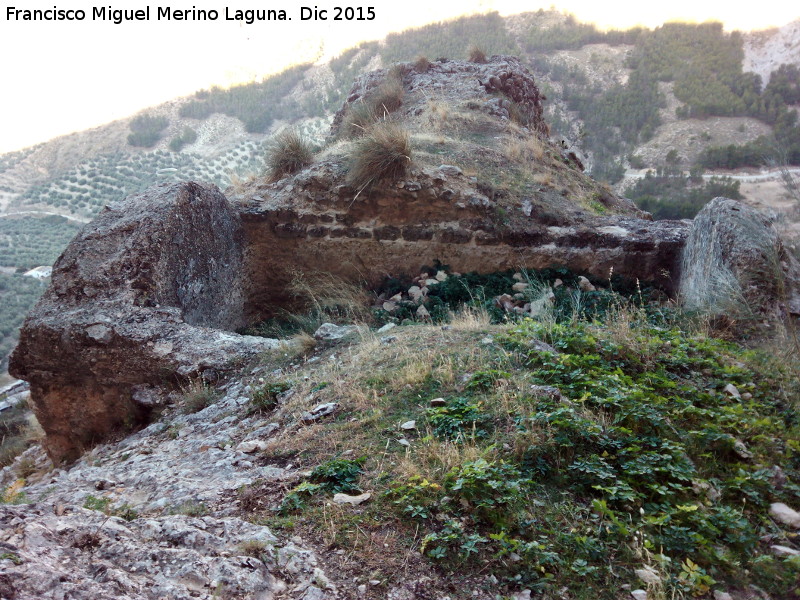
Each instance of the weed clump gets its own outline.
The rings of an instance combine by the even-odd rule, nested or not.
[[[312,497],[327,493],[345,493],[349,494],[361,492],[358,482],[362,474],[366,458],[360,458],[355,460],[336,458],[320,464],[310,474],[309,480],[301,483],[285,496],[278,510],[284,514],[305,508]]]
[[[378,116],[373,107],[367,103],[362,101],[350,105],[342,125],[342,132],[345,137],[353,138],[363,136],[373,124],[378,121]]]
[[[277,407],[279,396],[289,390],[290,386],[285,382],[269,382],[257,389],[252,395],[248,415],[264,413],[272,411]]]
[[[411,160],[411,147],[408,132],[399,125],[388,121],[382,121],[372,126],[362,138],[357,141],[351,155],[347,179],[348,183],[360,192],[369,186],[384,180],[397,180],[405,174]]]
[[[314,150],[310,143],[294,129],[286,129],[276,136],[268,153],[267,160],[267,166],[270,178],[276,180],[288,175],[295,173],[313,162]]]

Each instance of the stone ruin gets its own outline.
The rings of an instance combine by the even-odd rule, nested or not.
[[[672,294],[677,290],[682,249],[691,227],[688,221],[653,221],[631,203],[586,177],[560,147],[547,141],[539,92],[530,73],[513,57],[494,57],[486,64],[439,60],[422,74],[406,63],[393,70],[405,89],[401,108],[390,117],[403,123],[425,146],[429,130],[439,130],[434,152],[422,153],[401,180],[388,182],[360,194],[346,183],[347,140],[338,139],[310,167],[279,181],[256,180],[223,194],[215,187],[192,182],[159,185],[106,207],[71,243],[54,266],[51,285],[27,319],[10,363],[10,374],[30,382],[34,411],[47,435],[45,446],[54,462],[69,461],[116,429],[146,420],[150,411],[164,401],[165,391],[178,382],[201,377],[213,379],[241,366],[248,358],[279,346],[279,341],[240,335],[232,331],[264,318],[291,300],[286,288],[294,272],[327,272],[345,279],[372,282],[439,260],[462,272],[562,266],[599,277],[615,274],[654,282]],[[505,169],[504,147],[528,143],[538,148],[530,167],[548,170],[519,193],[486,183],[484,165]],[[360,78],[332,124],[336,137],[349,108],[364,99],[388,76],[384,70]],[[431,125],[432,98],[453,112]],[[514,113],[526,116],[521,123],[512,122]]]

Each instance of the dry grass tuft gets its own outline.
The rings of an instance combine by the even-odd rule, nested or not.
[[[511,160],[522,164],[526,164],[532,161],[541,161],[545,155],[545,145],[540,139],[534,136],[530,136],[523,139],[512,139],[507,142],[503,149],[505,155]]]
[[[219,390],[197,378],[189,382],[186,386],[182,387],[183,395],[181,403],[181,409],[184,414],[191,414],[199,412],[214,403],[219,399],[221,394]]]
[[[450,325],[453,330],[460,331],[483,331],[491,326],[491,318],[487,311],[484,307],[465,307],[453,315]]]
[[[363,136],[373,124],[379,120],[378,115],[372,106],[368,103],[361,101],[350,105],[346,114],[341,127],[341,135],[351,138]]]
[[[467,462],[475,461],[481,458],[492,460],[496,458],[497,452],[496,447],[482,448],[478,446],[469,438],[456,442],[436,438],[429,434],[423,443],[416,443],[413,453],[408,453],[398,464],[396,468],[401,477],[405,478],[417,475],[433,480],[442,479],[445,474]]]
[[[533,176],[533,179],[537,184],[549,187],[553,187],[553,178],[551,173],[538,173]]]
[[[421,55],[416,58],[414,62],[414,66],[415,70],[419,73],[426,73],[430,68],[431,64],[428,58],[423,55]]]
[[[372,126],[363,137],[358,140],[353,148],[347,178],[348,183],[360,192],[369,186],[384,180],[397,180],[405,174],[411,161],[411,152],[410,139],[407,131],[398,124],[387,121],[382,121]]]
[[[405,90],[399,77],[393,77],[389,76],[375,91],[374,94],[370,97],[369,101],[374,111],[380,116],[384,117],[397,110],[402,106]]]
[[[535,123],[532,113],[523,105],[514,101],[510,101],[508,108],[509,117],[511,121],[523,127],[531,127]]]
[[[314,151],[310,143],[294,129],[287,129],[276,135],[267,154],[267,169],[272,180],[277,180],[287,175],[293,174],[312,163],[314,155]]]
[[[487,62],[487,57],[484,50],[480,47],[476,45],[472,45],[468,50],[469,61],[474,63],[483,64]]]
[[[344,137],[359,137],[366,134],[372,125],[387,118],[389,114],[399,109],[402,105],[405,92],[399,71],[393,70],[387,75],[385,79],[367,98],[363,98],[358,102],[350,105],[342,123],[341,132]]]
[[[316,348],[317,342],[315,338],[307,331],[300,331],[291,337],[288,342],[288,346],[295,352],[295,355],[305,355],[311,353]]]
[[[316,322],[312,326],[316,328],[323,320],[339,320],[351,323],[367,321],[370,317],[369,306],[370,296],[363,286],[345,280],[330,273],[315,272],[311,273],[295,271],[289,284],[287,290],[309,314],[309,318]],[[291,315],[299,324],[302,317],[298,315]],[[302,327],[305,331],[309,331],[310,327]]]
[[[236,172],[230,174],[229,178],[230,180],[230,184],[234,189],[237,194],[243,192],[246,187],[255,181],[258,177],[258,175],[254,173],[249,173],[244,175]]]
[[[426,109],[426,114],[427,124],[431,126],[434,130],[438,131],[445,127],[449,123],[451,116],[450,106],[446,103],[440,100],[429,100]]]

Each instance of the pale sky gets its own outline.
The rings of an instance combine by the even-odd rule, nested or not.
[[[225,85],[261,78],[290,64],[332,56],[362,40],[383,38],[387,33],[465,14],[497,10],[503,15],[552,7],[574,13],[581,21],[593,22],[602,27],[656,26],[668,20],[721,20],[728,29],[759,29],[788,23],[800,15],[794,1],[767,0],[754,4],[725,1],[677,0],[656,3],[639,0],[565,0],[554,6],[552,0],[459,0],[458,4],[415,0],[372,1],[377,18],[369,22],[301,22],[299,6],[326,8],[349,5],[343,2],[229,2],[225,0],[199,0],[183,3],[151,3],[151,21],[117,24],[91,20],[92,7],[105,5],[81,0],[49,1],[3,0],[0,10],[0,153],[13,150],[130,115],[142,109],[214,84]],[[84,9],[88,14],[84,22],[29,22],[8,20],[7,11],[10,6],[28,9]],[[230,10],[267,7],[286,10],[292,21],[245,24],[224,20],[226,5]],[[158,22],[155,15],[157,7],[216,9],[221,17],[215,22]],[[146,8],[147,1],[112,3],[114,9]],[[370,6],[353,2],[348,6]]]

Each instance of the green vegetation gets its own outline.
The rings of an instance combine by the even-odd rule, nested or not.
[[[436,324],[449,322],[453,315],[466,306],[484,311],[492,323],[505,323],[517,317],[506,312],[494,302],[494,298],[509,292],[517,281],[514,277],[515,269],[485,274],[473,272],[457,275],[450,274],[447,280],[431,287],[423,302],[430,315],[425,319]],[[536,300],[539,293],[550,288],[559,278],[564,285],[553,289],[553,300],[550,309],[553,318],[561,322],[567,322],[576,317],[584,319],[603,319],[618,300],[618,296],[604,287],[609,283],[587,274],[589,280],[599,288],[592,292],[573,293],[582,274],[564,268],[551,268],[539,270],[520,270],[524,280],[530,283],[530,300]],[[391,314],[379,308],[373,315],[377,325],[392,322],[397,324],[421,320],[416,313],[418,306],[415,302],[400,303]],[[630,296],[630,302],[641,304],[644,297],[658,293],[645,282],[635,283],[614,275],[610,283],[612,289]],[[387,278],[374,293],[389,297],[409,289],[412,280],[405,276]],[[449,273],[449,265],[443,265],[437,261],[433,266],[423,266],[421,272],[433,277],[440,269]]]
[[[221,392],[212,386],[199,380],[196,380],[189,383],[183,390],[183,397],[181,401],[182,411],[186,414],[191,414],[196,413],[206,408],[218,400],[221,396]]]
[[[669,23],[641,35],[629,58],[628,66],[638,72],[647,73],[658,81],[675,81],[674,92],[677,98],[686,104],[684,116],[703,117],[714,115],[726,116],[740,114],[745,111],[745,105],[737,91],[744,93],[744,87],[749,85],[748,92],[757,91],[755,79],[744,77],[742,72],[743,50],[741,33],[725,33],[721,23],[710,22],[701,24]]]
[[[99,498],[92,495],[88,495],[84,503],[83,508],[98,511],[106,514],[106,515],[119,517],[127,521],[132,521],[138,518],[138,514],[127,502],[117,507],[112,506],[112,499],[108,497]]]
[[[403,61],[412,61],[421,54],[433,58],[467,58],[470,46],[480,47],[485,55],[502,54],[519,54],[519,49],[508,34],[503,19],[498,13],[493,12],[483,15],[469,16],[391,34],[386,38],[385,45],[380,48],[381,60],[386,64]]]
[[[531,28],[528,50],[549,51],[579,48],[587,43],[634,44],[627,63],[632,72],[626,84],[605,90],[600,85],[591,83],[582,70],[541,54],[533,58],[534,69],[563,85],[562,100],[585,121],[584,146],[594,154],[593,176],[613,182],[620,180],[624,171],[620,157],[629,152],[633,146],[649,139],[660,122],[658,108],[663,106],[663,97],[656,86],[659,81],[674,82],[674,95],[683,103],[676,114],[679,118],[719,116],[752,116],[774,127],[774,134],[742,146],[710,148],[700,156],[698,164],[707,168],[732,168],[763,165],[773,161],[800,164],[800,131],[795,110],[791,108],[800,94],[800,69],[793,65],[783,65],[772,74],[769,84],[763,90],[760,77],[742,71],[742,38],[738,32],[725,33],[720,23],[689,24],[672,22],[652,30],[634,29],[627,32],[599,32],[592,26],[568,19],[560,25],[546,29]],[[557,118],[552,123],[555,132],[567,136],[569,124]]]
[[[266,413],[275,409],[278,404],[278,396],[291,388],[284,382],[270,382],[264,384],[253,392],[250,403],[248,414],[253,414]]]
[[[197,92],[194,99],[180,108],[180,116],[187,118],[204,119],[214,113],[220,113],[237,118],[244,124],[247,131],[251,133],[265,133],[274,121],[280,119],[294,120],[302,116],[310,116],[287,97],[293,88],[302,81],[306,71],[310,68],[311,64],[302,64],[290,68],[278,74],[265,78],[262,82],[235,86],[225,90],[215,87],[210,90]]]
[[[175,152],[181,151],[184,146],[194,143],[197,139],[197,133],[193,128],[185,127],[181,133],[170,141],[169,149]]]
[[[428,531],[420,550],[448,568],[490,560],[498,570],[539,591],[567,582],[602,595],[618,587],[619,566],[649,562],[661,574],[666,589],[689,594],[704,592],[718,581],[742,583],[745,564],[753,581],[787,592],[793,584],[791,563],[773,580],[779,560],[756,551],[759,538],[773,527],[765,515],[770,501],[796,502],[800,490],[795,484],[777,490],[770,483],[775,462],[791,469],[798,424],[791,402],[797,383],[784,368],[761,355],[747,353],[723,342],[635,322],[623,339],[605,327],[582,323],[547,326],[529,320],[503,333],[501,346],[514,357],[494,361],[535,386],[555,386],[567,399],[524,393],[518,384],[512,396],[502,390],[473,396],[473,403],[482,399],[497,432],[491,436],[471,435],[469,442],[482,449],[477,460],[467,460],[438,477],[409,478],[389,486],[392,503]],[[734,404],[721,388],[729,382],[748,391],[749,400]],[[556,354],[530,349],[533,339],[552,344]],[[434,437],[452,439],[450,431],[433,426]],[[695,564],[704,578],[681,576]],[[492,449],[503,441],[514,450],[503,453]],[[512,552],[523,558],[518,567],[507,559]],[[781,381],[778,394],[771,393],[771,381]]]
[[[154,146],[161,138],[161,133],[169,124],[169,120],[165,117],[145,114],[135,117],[130,124],[131,134],[129,134],[127,140],[129,145],[137,147],[144,147],[148,148]]]
[[[0,274],[0,364],[4,363],[8,355],[16,344],[18,337],[18,331],[26,315],[31,309],[45,289],[46,283],[30,277],[25,277],[19,274],[10,275]]]
[[[647,72],[634,71],[624,85],[618,84],[605,91],[598,85],[589,85],[581,71],[566,69],[559,65],[551,65],[550,76],[554,79],[562,81],[563,89],[562,97],[570,109],[578,112],[585,123],[584,142],[586,147],[594,152],[596,165],[592,172],[594,177],[611,182],[618,182],[625,173],[621,158],[632,147],[648,140],[660,123],[659,108],[665,104],[664,96],[658,90],[657,81]]]
[[[800,165],[800,126],[798,122],[797,111],[783,112],[773,126],[773,134],[769,136],[762,136],[746,144],[709,147],[701,153],[697,160],[697,164],[705,168],[716,169],[732,169],[749,166],[753,167],[778,165]]]
[[[800,572],[797,560],[774,557],[768,546],[791,536],[768,517],[770,502],[800,503],[800,421],[797,417],[800,367],[789,350],[756,351],[700,333],[691,320],[645,300],[646,290],[627,296],[605,289],[609,301],[599,321],[573,313],[520,322],[496,326],[456,316],[447,330],[430,324],[397,328],[392,345],[365,340],[348,354],[336,351],[341,363],[291,374],[295,393],[278,414],[294,415],[319,380],[333,382],[318,392],[314,402],[336,398],[342,405],[335,419],[312,425],[299,440],[294,431],[275,441],[271,452],[288,453],[313,469],[310,477],[283,497],[278,518],[266,511],[252,517],[260,523],[282,522],[292,512],[292,527],[325,537],[331,548],[350,548],[373,533],[394,531],[392,547],[381,546],[380,557],[388,571],[407,560],[408,549],[416,549],[451,577],[480,568],[496,577],[502,592],[523,589],[578,598],[615,599],[621,586],[644,587],[633,571],[646,568],[659,577],[658,597],[687,597],[756,585],[774,597],[790,597]],[[338,508],[326,500],[333,491],[358,492],[372,489],[374,498],[353,516],[352,507]],[[412,418],[417,428],[402,433],[407,444],[397,444],[398,424]],[[346,460],[339,453],[343,447],[366,459]],[[358,555],[369,561],[368,544]]]
[[[588,44],[606,43],[611,45],[628,44],[635,44],[644,30],[640,28],[634,28],[626,31],[612,30],[605,32],[601,32],[592,24],[579,23],[573,15],[567,15],[562,24],[542,27],[538,20],[524,33],[524,46],[526,51],[533,54],[563,50],[574,50]],[[539,18],[556,15],[560,13],[548,12],[541,9],[535,14]]]
[[[16,151],[7,153],[0,155],[0,174],[1,174],[15,167],[36,150],[40,146],[31,147]]]
[[[0,219],[0,266],[20,268],[27,270],[39,266],[52,265],[69,242],[80,229],[81,224],[58,216],[40,217],[20,217]]]
[[[639,179],[633,187],[626,191],[626,196],[632,200],[642,209],[651,213],[655,219],[691,219],[712,199],[719,196],[735,199],[742,199],[743,197],[739,190],[740,183],[728,177],[714,177],[704,181],[701,177],[684,175],[679,170],[659,169],[658,174],[648,171],[643,179]]]
[[[745,113],[760,119],[773,126],[773,133],[769,136],[763,136],[747,144],[708,148],[698,159],[698,164],[708,168],[724,168],[731,169],[746,166],[756,166],[771,165],[775,163],[796,165],[800,164],[800,128],[797,111],[790,108],[800,102],[800,68],[795,65],[781,65],[771,76],[769,83],[760,96],[751,89],[747,89],[741,94],[746,104]],[[750,87],[760,88],[760,82]]]
[[[285,496],[280,508],[280,512],[285,514],[294,511],[306,508],[308,500],[316,496],[338,493],[357,493],[361,492],[358,482],[362,472],[365,458],[354,460],[336,458],[325,462],[317,466],[311,473],[308,480],[298,485]]]

